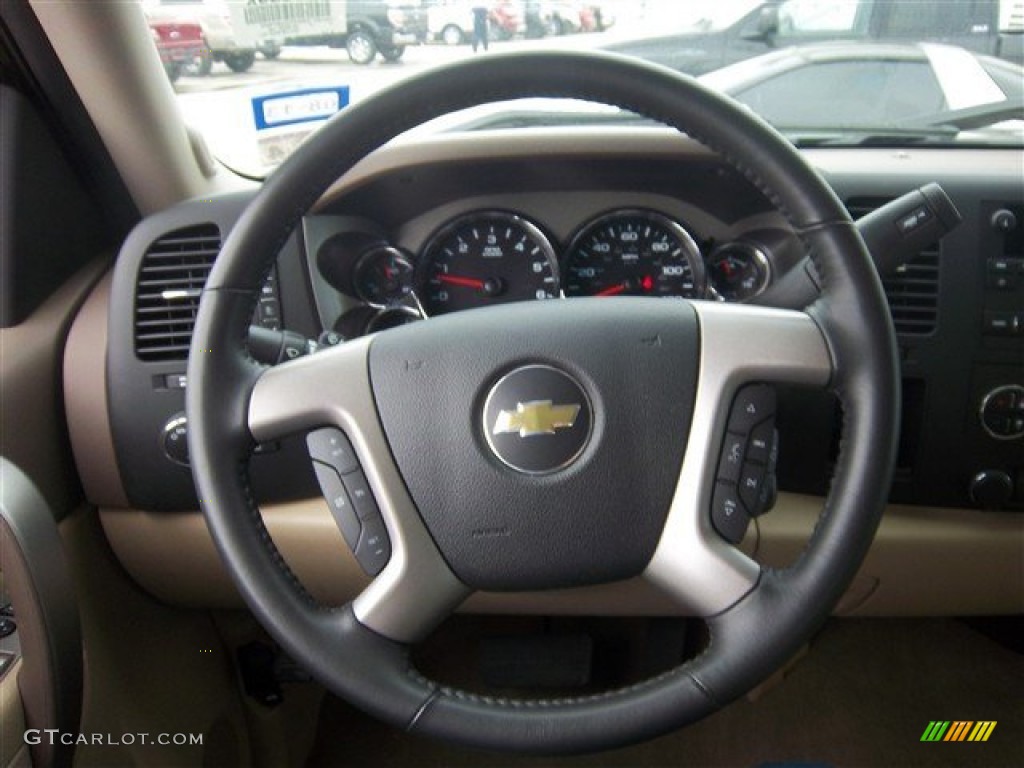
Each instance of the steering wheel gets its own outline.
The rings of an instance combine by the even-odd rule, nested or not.
[[[785,662],[827,617],[866,555],[887,497],[899,415],[895,339],[882,289],[863,242],[833,192],[788,143],[757,117],[676,72],[610,55],[547,52],[483,57],[415,77],[366,99],[332,119],[266,181],[225,242],[202,297],[190,355],[187,400],[193,470],[209,529],[227,567],[252,611],[280,645],[331,691],[403,729],[489,749],[553,754],[610,748],[660,735],[709,714],[744,693]],[[822,280],[821,294],[806,311],[624,297],[523,303],[453,314],[370,336],[267,370],[247,353],[247,331],[263,278],[301,217],[333,182],[381,144],[430,118],[486,102],[535,96],[571,97],[618,106],[671,125],[714,150],[760,189],[798,232]],[[637,685],[574,698],[509,700],[485,697],[430,681],[412,666],[409,650],[474,590],[534,590],[603,583],[640,576],[707,623],[711,642],[698,657]],[[743,385],[786,382],[832,389],[842,404],[843,439],[821,518],[800,558],[785,570],[761,567],[718,534],[709,517],[731,405]],[[247,479],[247,462],[255,444],[319,427],[337,427],[348,437],[378,506],[391,557],[361,595],[341,608],[317,605],[290,571],[265,530]]]

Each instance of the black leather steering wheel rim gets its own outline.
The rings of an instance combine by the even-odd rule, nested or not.
[[[882,288],[864,246],[841,203],[795,149],[762,121],[682,75],[615,56],[558,52],[487,56],[407,80],[352,107],[326,125],[269,178],[228,237],[207,284],[197,319],[189,365],[187,402],[194,475],[211,534],[240,591],[259,620],[292,656],[328,687],[372,713],[405,729],[485,748],[540,753],[570,753],[614,747],[655,736],[701,718],[744,693],[787,660],[827,617],[866,555],[886,499],[894,459],[898,417],[898,373],[894,334]],[[254,443],[247,426],[250,397],[264,370],[247,355],[246,334],[262,279],[301,217],[334,181],[389,139],[437,115],[487,102],[535,96],[572,97],[616,105],[674,126],[718,153],[766,194],[801,236],[822,280],[822,295],[807,311],[822,333],[832,359],[832,388],[843,406],[843,436],[834,477],[819,524],[799,561],[783,571],[764,569],[750,591],[721,614],[707,617],[712,642],[700,657],[636,686],[573,699],[514,701],[487,698],[441,686],[423,677],[410,665],[408,645],[384,638],[361,623],[350,605],[332,611],[316,605],[288,569],[263,526],[246,478],[246,464]]]

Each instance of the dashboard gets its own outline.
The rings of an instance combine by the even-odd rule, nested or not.
[[[760,302],[763,291],[806,256],[788,221],[750,182],[708,150],[666,130],[601,128],[578,131],[559,129],[440,136],[389,145],[366,159],[328,190],[283,247],[254,313],[253,324],[324,344],[487,304],[511,301],[575,301],[577,296],[652,294],[671,300]],[[902,427],[890,502],[918,519],[941,521],[946,511],[975,510],[975,523],[998,530],[999,557],[1015,558],[1011,535],[1024,505],[1024,195],[1017,150],[829,149],[805,152],[855,218],[929,181],[941,184],[964,218],[960,226],[913,258],[884,281],[901,354]],[[100,506],[161,514],[198,509],[187,456],[184,405],[188,343],[205,275],[254,192],[244,191],[183,204],[145,219],[125,241],[110,286],[102,409],[108,416],[108,450],[76,453],[87,492]],[[841,409],[827,391],[779,387],[777,412],[779,492],[812,498],[824,495],[840,439]],[[249,466],[255,492],[265,505],[321,498],[303,435],[259,447]],[[71,401],[73,412],[100,406]]]
[[[308,217],[304,224],[305,246],[310,271],[327,283],[316,291],[329,318],[335,308],[342,311],[331,325],[344,339],[451,312],[510,302],[584,297],[631,296],[739,301],[751,300],[767,289],[774,271],[790,267],[785,257],[797,250],[784,229],[743,226],[725,231],[707,221],[707,214],[693,214],[701,222],[697,228],[679,217],[679,201],[655,196],[622,195],[634,204],[593,212],[599,201],[581,199],[577,208],[590,217],[576,224],[548,213],[564,205],[565,193],[538,193],[533,200],[518,201],[541,214],[536,218],[512,208],[485,208],[462,212],[438,224],[426,220],[420,228],[435,227],[425,238],[419,233],[399,239],[370,222],[327,216]],[[331,290],[338,292],[337,307],[332,306]],[[567,237],[546,234],[553,231],[571,232]]]
[[[585,296],[635,295],[704,300],[747,301],[766,290],[774,274],[786,272],[802,255],[801,247],[782,217],[738,175],[708,157],[666,158],[658,169],[627,155],[618,158],[605,152],[587,159],[547,157],[542,166],[529,169],[529,183],[509,186],[524,169],[517,160],[496,158],[456,167],[418,167],[404,182],[409,189],[401,199],[392,196],[385,179],[340,201],[332,201],[304,219],[301,244],[321,325],[348,338],[455,311],[515,301],[566,299]]]

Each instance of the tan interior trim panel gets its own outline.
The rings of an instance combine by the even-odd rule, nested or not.
[[[860,616],[954,616],[1011,614],[1024,612],[1024,516],[1006,512],[890,505],[886,510],[875,541],[839,612]],[[792,562],[802,549],[816,523],[821,506],[820,498],[781,493],[778,507],[760,520],[760,540],[757,559],[764,564],[779,566]]]
[[[1024,517],[971,510],[890,506],[887,511],[871,553],[836,613],[863,616],[982,615],[1024,612]],[[100,517],[112,547],[128,572],[144,588],[162,601],[185,606],[237,608],[242,603],[219,559],[200,513],[155,513],[127,510],[101,510]],[[368,582],[340,535],[324,501],[319,499],[262,508],[264,521],[281,553],[311,594],[326,605],[339,605],[355,597]],[[673,615],[679,610],[650,584],[638,580],[610,585],[533,594],[474,594],[462,608],[467,611],[489,613],[605,615]],[[782,566],[797,557],[814,526],[822,501],[817,498],[783,493],[775,510],[760,520],[760,536],[753,542],[759,562]]]
[[[75,503],[77,481],[69,452],[55,449],[65,444],[64,429],[59,412],[62,346],[76,312],[107,266],[107,259],[99,258],[79,270],[28,317],[17,325],[0,329],[0,354],[3,364],[3,379],[0,388],[0,454],[24,471],[38,487],[52,510],[66,510]],[[91,356],[104,359],[106,345],[90,349]]]
[[[31,0],[31,7],[51,43],[140,210],[147,215],[186,198],[249,186],[240,176],[221,172],[210,178],[205,177],[180,113],[173,90],[154,51],[144,16],[138,4],[119,2],[57,2]],[[111,37],[117,37],[119,45],[107,44]],[[112,105],[111,94],[118,94]],[[148,126],[144,132],[138,126]]]
[[[115,454],[106,394],[106,355],[108,336],[108,316],[112,275],[108,272],[89,295],[72,325],[64,351],[63,381],[66,418],[76,466],[88,500],[97,505],[124,507],[128,505]]]
[[[0,680],[0,768],[14,768],[14,766],[30,766],[31,763],[24,738],[26,726],[18,685],[21,662],[19,658]]]
[[[243,604],[222,564],[203,517],[199,512],[175,513],[101,509],[100,520],[111,546],[128,573],[145,589],[161,601],[184,606],[207,608],[238,608]],[[264,521],[276,545],[296,575],[314,597],[324,604],[342,604],[353,598],[368,582],[344,541],[325,502],[321,499],[263,507]]]

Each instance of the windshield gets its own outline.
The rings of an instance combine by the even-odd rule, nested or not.
[[[326,119],[375,92],[422,71],[468,57],[537,49],[605,50],[638,57],[700,78],[705,85],[741,101],[799,145],[918,144],[961,146],[1024,145],[1021,103],[1024,91],[1020,2],[1001,0],[937,3],[914,0],[721,0],[679,3],[675,0],[265,0],[141,0],[154,43],[187,122],[202,134],[215,157],[235,171],[258,178],[270,172]],[[489,106],[439,121],[427,130],[448,131],[596,123],[644,124],[626,112],[576,102],[534,100]],[[958,119],[965,108],[972,111],[967,124]]]

